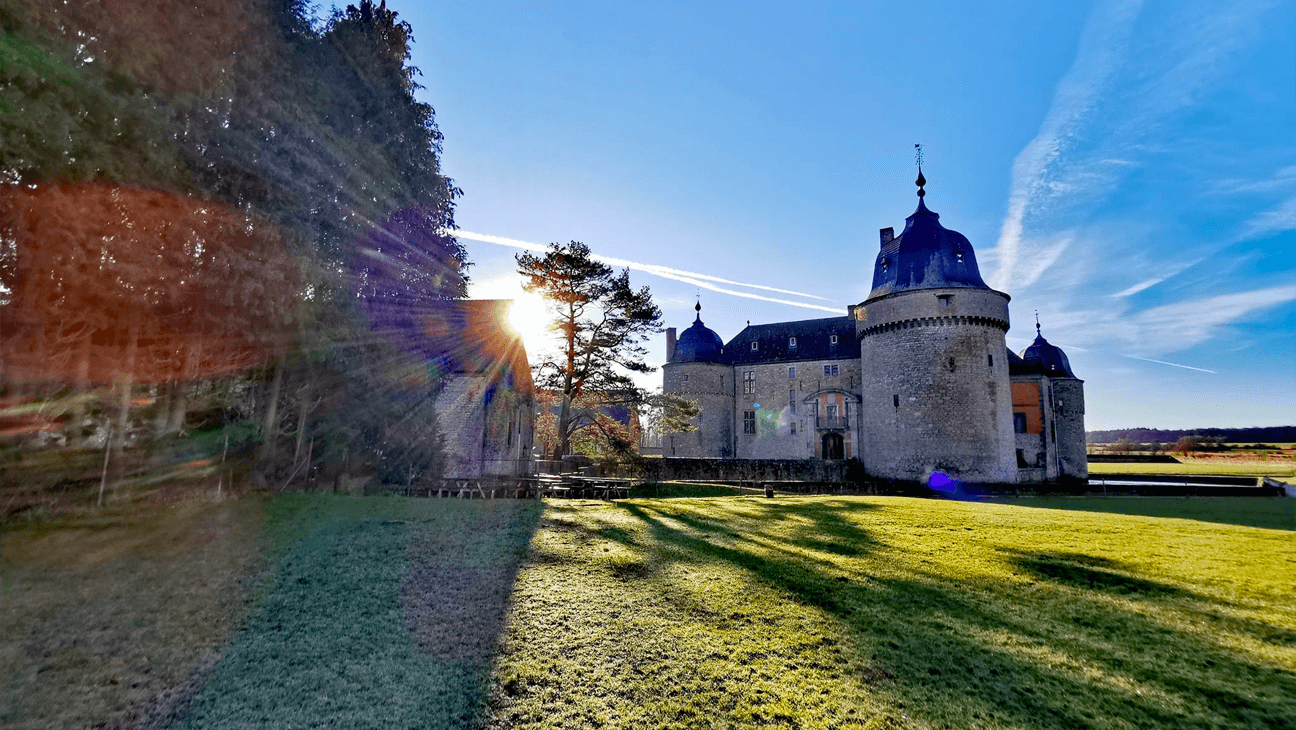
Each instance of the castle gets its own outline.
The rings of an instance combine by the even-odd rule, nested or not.
[[[939,224],[939,216],[924,205],[926,179],[918,172],[918,205],[898,237],[890,227],[881,230],[870,295],[863,303],[849,307],[846,316],[748,326],[727,343],[701,322],[699,302],[695,322],[677,337],[675,327],[667,330],[667,362],[663,368],[663,392],[688,398],[700,406],[693,432],[667,435],[663,443],[664,456],[745,459],[858,459],[867,475],[880,480],[929,483],[937,473],[958,481],[996,484],[1045,483],[1087,479],[1083,382],[1074,376],[1064,352],[1040,336],[1018,356],[1006,348],[1010,297],[985,285],[968,238]]]

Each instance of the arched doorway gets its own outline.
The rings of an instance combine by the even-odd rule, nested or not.
[[[838,433],[827,433],[822,437],[821,450],[822,459],[844,459],[844,444],[842,435]]]

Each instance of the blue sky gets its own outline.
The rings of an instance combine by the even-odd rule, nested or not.
[[[423,71],[421,98],[434,106],[444,135],[444,168],[465,191],[456,216],[475,266],[473,296],[506,297],[517,291],[511,242],[586,241],[596,253],[633,265],[632,282],[650,286],[670,326],[688,327],[700,288],[705,322],[727,340],[746,324],[830,316],[867,297],[880,227],[900,227],[915,205],[913,143],[923,142],[929,206],[973,242],[986,281],[1013,296],[1009,347],[1019,351],[1033,339],[1033,312],[1038,308],[1046,337],[1064,348],[1086,386],[1088,428],[1246,426],[1296,422],[1296,2],[1220,2],[752,3],[430,3],[388,2],[415,29],[414,64]],[[656,338],[652,360],[664,360],[664,337]]]

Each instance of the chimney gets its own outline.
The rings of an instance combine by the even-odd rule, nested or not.
[[[884,246],[894,239],[894,229],[890,227],[880,229],[880,235],[881,245]]]
[[[666,329],[666,361],[670,362],[673,358],[677,342],[676,328],[672,327]]]

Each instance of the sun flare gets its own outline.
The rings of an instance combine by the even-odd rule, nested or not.
[[[523,339],[529,356],[534,357],[539,351],[552,348],[553,335],[548,328],[550,321],[546,300],[538,294],[524,292],[515,296],[509,315],[509,324]]]

